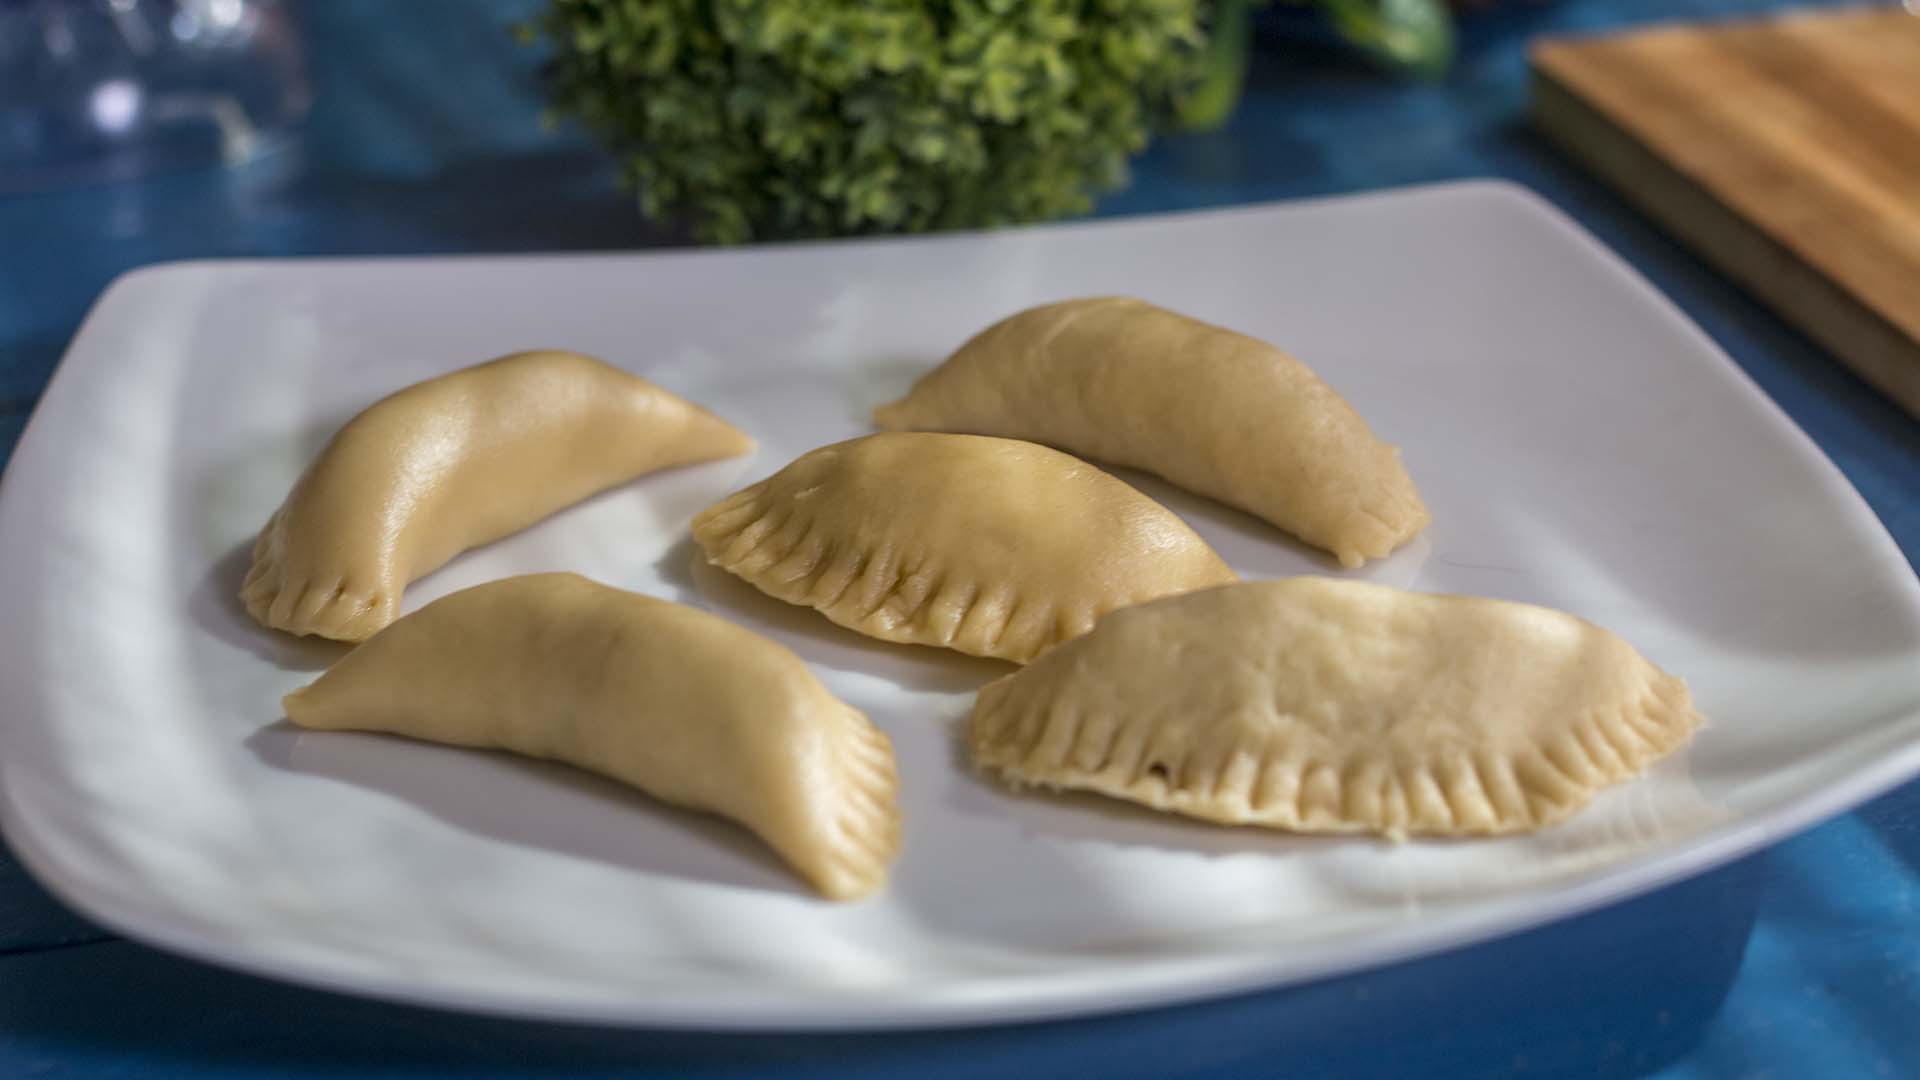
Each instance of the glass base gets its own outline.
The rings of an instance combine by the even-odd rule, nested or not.
[[[309,109],[311,90],[295,18],[286,4],[272,0],[0,0],[0,193],[15,193],[128,179],[165,169],[245,162],[271,149]]]

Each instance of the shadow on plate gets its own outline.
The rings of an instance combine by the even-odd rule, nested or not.
[[[808,896],[813,895],[775,854],[744,828],[718,817],[673,807],[612,780],[573,767],[495,752],[439,746],[397,736],[348,732],[308,732],[282,721],[257,730],[244,741],[249,751],[270,768],[333,779],[400,800],[465,833],[516,846],[559,852],[651,875]]]
[[[862,432],[874,430],[873,413],[879,406],[893,402],[905,396],[919,379],[933,370],[942,362],[943,357],[898,355],[880,358],[857,368],[858,378],[848,379],[847,390],[849,402]]]
[[[1395,553],[1391,560],[1370,562],[1366,572],[1348,575],[1332,555],[1297,538],[1257,516],[1220,501],[1188,491],[1146,471],[1097,463],[1102,468],[1176,514],[1198,533],[1247,581],[1308,575],[1378,577],[1383,567],[1399,570],[1399,576],[1411,580],[1422,560],[1411,554],[1412,545]]]
[[[252,561],[253,540],[249,539],[228,552],[215,563],[188,596],[188,612],[195,625],[225,643],[242,648],[285,671],[313,672],[325,669],[346,654],[352,647],[344,643],[311,637],[298,637],[265,627],[251,619],[239,597],[240,588]]]

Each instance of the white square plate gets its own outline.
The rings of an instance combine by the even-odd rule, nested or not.
[[[0,777],[7,837],[41,879],[79,909],[128,935],[220,963],[318,985],[423,1002],[550,1017],[714,1027],[877,1027],[1023,1019],[1161,1002],[1298,980],[1506,933],[1696,872],[1869,797],[1920,770],[1920,586],[1885,531],[1829,462],[1705,337],[1618,260],[1533,196],[1504,185],[1470,184],[1321,202],[944,238],[616,256],[195,263],[140,270],[110,288],[72,345],[0,488]],[[695,509],[817,445],[867,431],[867,413],[988,321],[1042,300],[1127,292],[1281,343],[1311,364],[1403,452],[1435,516],[1427,534],[1362,575],[1413,588],[1514,598],[1568,609],[1615,630],[1690,683],[1711,723],[1690,749],[1561,826],[1527,838],[1400,845],[1207,827],[1092,798],[1010,796],[966,771],[951,734],[976,689],[1004,665],[868,641],[695,565],[685,526]],[[539,345],[593,352],[709,405],[762,440],[758,456],[642,479],[460,560],[408,591],[407,607],[497,576],[556,568],[710,608],[781,639],[892,735],[904,777],[905,847],[888,892],[852,907],[820,902],[743,833],[563,769],[373,736],[294,733],[277,702],[340,651],[259,630],[233,601],[252,536],[328,432],[393,388],[503,352]],[[1142,479],[1250,578],[1341,571],[1256,521]]]

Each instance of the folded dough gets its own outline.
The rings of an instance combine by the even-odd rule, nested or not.
[[[703,510],[693,520],[693,534],[709,560],[778,599],[819,610],[835,623],[886,641],[944,646],[975,655],[1025,662],[1051,646],[1085,632],[1105,612],[1156,597],[1238,580],[1217,554],[1179,518],[1124,483],[1075,458],[1032,443],[963,435],[899,433],[868,436],[813,450],[771,477]]]
[[[1377,438],[1351,406],[1302,363],[1270,344],[1128,297],[1069,300],[1022,311],[984,330],[917,382],[905,399],[877,408],[874,419],[882,429],[951,431],[1029,439],[1100,461],[1149,470],[1182,487],[1244,509],[1335,555],[1348,568],[1389,553],[1425,528],[1431,518],[1393,446]]]
[[[794,654],[767,638],[695,609],[598,584],[576,575],[555,572],[500,580],[451,594],[395,622],[283,702],[288,719],[305,728],[389,732],[457,746],[502,749],[579,766],[625,782],[661,800],[729,817],[757,833],[826,897],[852,899],[879,888],[900,845],[895,762],[890,742],[863,714],[833,697]]]
[[[1094,631],[981,690],[966,733],[973,762],[1016,783],[1089,790],[1212,821],[1318,832],[1489,834],[1536,829],[1572,814],[1601,788],[1632,776],[1685,742],[1700,723],[1684,681],[1662,672],[1615,635],[1568,614],[1519,603],[1416,593],[1355,581],[1299,578],[1229,586],[1145,604],[1107,617]]]
[[[394,620],[404,586],[465,550],[510,535],[579,500],[654,470],[746,453],[753,440],[713,414],[659,387],[588,356],[558,351],[516,353],[407,387],[349,420],[303,474],[259,535],[241,595],[249,614],[268,627],[350,641],[361,641]]]

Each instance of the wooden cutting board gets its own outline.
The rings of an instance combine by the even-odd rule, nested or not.
[[[1680,239],[1759,296],[1914,415],[1920,418],[1920,19],[1897,8],[1796,15],[1762,22],[1672,26],[1598,38],[1548,40],[1533,48],[1533,121],[1556,145],[1617,188]]]

